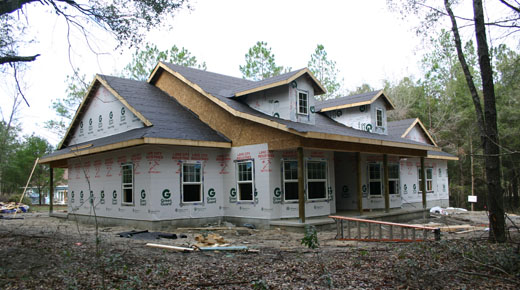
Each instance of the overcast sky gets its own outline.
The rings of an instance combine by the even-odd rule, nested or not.
[[[167,49],[174,45],[185,47],[200,60],[205,61],[209,71],[240,77],[239,65],[244,64],[244,56],[248,49],[258,41],[265,41],[272,49],[278,65],[288,66],[294,69],[305,67],[317,44],[323,44],[330,59],[335,60],[344,80],[344,88],[352,90],[365,82],[379,89],[384,79],[395,81],[410,75],[420,76],[421,38],[416,36],[412,28],[414,24],[405,22],[396,14],[387,9],[385,0],[357,1],[269,1],[223,1],[197,0],[192,2],[193,11],[183,10],[175,16],[172,30],[152,31],[148,36],[147,42],[155,43],[160,49]],[[20,119],[24,134],[36,134],[46,138],[53,144],[59,143],[59,137],[43,128],[43,122],[53,117],[52,100],[64,96],[66,75],[72,74],[64,21],[36,4],[26,9],[31,28],[30,35],[34,35],[38,42],[24,47],[22,54],[42,53],[24,76],[27,87],[24,92],[31,106],[21,105]],[[91,81],[94,74],[118,74],[129,61],[131,52],[114,49],[115,43],[105,34],[96,32],[96,40],[92,42],[105,54],[96,55],[89,50],[78,34],[72,34],[71,40],[72,48],[71,62]],[[2,112],[6,114],[12,95],[8,89],[2,89],[0,97]]]

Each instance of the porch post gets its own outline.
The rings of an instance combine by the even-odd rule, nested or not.
[[[359,215],[363,215],[363,202],[362,183],[362,172],[361,157],[361,153],[357,151],[356,155],[357,159],[357,203],[359,214]]]
[[[49,163],[49,172],[50,176],[49,185],[49,212],[52,213],[53,211],[53,200],[54,196],[53,175],[53,168]]]
[[[385,208],[385,212],[389,212],[390,207],[389,192],[389,179],[388,160],[388,155],[384,153],[383,157],[384,177],[384,196]]]
[[[304,165],[303,150],[302,146],[297,148],[298,168],[298,193],[299,215],[299,219],[301,223],[305,223],[305,203],[304,182]]]
[[[421,175],[422,175],[420,187],[422,192],[422,201],[423,209],[425,209],[427,208],[426,191],[426,179],[425,164],[424,157],[422,157],[420,158],[421,166]]]

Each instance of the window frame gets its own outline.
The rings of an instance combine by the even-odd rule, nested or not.
[[[427,193],[431,193],[434,192],[433,189],[433,167],[425,167],[426,175],[426,191]],[[418,182],[419,188],[418,192],[421,193],[422,193],[421,187],[422,173],[421,167],[418,167]],[[430,178],[428,178],[428,171],[432,172]]]
[[[298,161],[296,160],[286,159],[288,160],[282,160],[282,179],[283,197],[283,201],[289,203],[294,202],[298,202],[299,200],[299,196],[295,199],[286,199],[286,184],[289,183],[294,183],[298,184]],[[287,179],[285,174],[286,174],[285,162],[286,163],[296,163],[296,179]]]
[[[395,181],[396,182],[394,187],[395,189],[395,193],[391,193],[389,189],[389,194],[393,196],[399,196],[400,194],[400,164],[398,163],[390,163],[389,166],[389,183],[388,185],[390,190],[391,186],[390,185],[391,181]],[[397,178],[392,178],[390,174],[390,166],[396,166],[397,168],[397,174],[398,174]]]
[[[135,193],[134,189],[135,177],[134,166],[133,162],[127,162],[121,164],[121,205],[126,206],[134,206],[135,204]],[[132,181],[130,183],[126,182],[127,183],[124,182],[125,176],[125,167],[128,167],[126,166],[130,166],[131,170],[131,177]],[[130,189],[131,191],[131,195],[132,199],[130,202],[126,201],[126,193],[125,189]]]
[[[308,115],[309,113],[309,93],[306,91],[301,90],[297,90],[297,113],[301,115]],[[301,103],[300,98],[300,94],[304,94],[306,96],[305,105],[305,112],[303,112],[299,109],[304,107],[299,103]]]
[[[254,160],[250,159],[248,160],[240,160],[236,161],[236,174],[237,196],[237,202],[247,202],[254,203],[255,201],[255,173]],[[246,164],[248,163],[252,164],[251,165],[251,180],[240,180],[241,175],[240,172],[240,164]],[[247,184],[249,183],[251,184],[252,192],[251,197],[252,195],[252,199],[241,199],[240,185],[243,184]]]
[[[324,201],[328,200],[328,164],[327,160],[318,160],[307,159],[305,162],[305,196],[307,201]],[[322,179],[310,179],[309,176],[309,163],[323,163],[325,164],[324,169],[324,178]],[[325,197],[321,198],[310,198],[310,190],[309,183],[311,182],[324,182]]]
[[[382,170],[382,166],[380,162],[369,162],[368,165],[368,172],[367,176],[368,184],[368,197],[379,197],[377,198],[383,197],[384,192],[383,187],[383,177],[381,172]],[[372,179],[371,176],[371,168],[369,168],[373,165],[377,165],[379,168],[379,178],[377,179]],[[372,194],[371,189],[371,183],[374,182],[379,182],[380,193],[378,194]]]
[[[180,185],[181,195],[181,203],[184,204],[199,204],[204,202],[203,197],[204,199],[203,192],[203,174],[204,168],[203,170],[203,165],[201,162],[191,161],[185,161],[181,163]],[[195,201],[185,201],[185,192],[184,185],[199,185],[199,200]],[[185,171],[185,166],[196,166],[198,165],[200,166],[199,171],[199,181],[184,181],[184,177],[186,176]]]
[[[382,108],[376,107],[376,127],[384,127],[384,115],[383,115],[384,113]],[[380,122],[381,122],[379,125],[379,121],[378,114],[380,111],[381,118]]]

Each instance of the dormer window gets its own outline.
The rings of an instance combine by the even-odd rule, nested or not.
[[[376,111],[376,126],[379,127],[383,127],[383,110],[379,108],[377,108]]]
[[[297,108],[298,106],[298,114],[302,114],[307,115],[308,113],[308,105],[309,107],[308,98],[308,92],[298,91]]]

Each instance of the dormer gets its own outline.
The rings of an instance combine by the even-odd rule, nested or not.
[[[250,107],[260,112],[274,117],[292,121],[310,124],[315,124],[315,96],[324,94],[326,91],[307,68],[305,68],[249,84],[245,87],[235,88],[234,97],[245,103]]]
[[[316,111],[324,114],[337,122],[355,129],[379,134],[388,135],[387,110],[393,110],[394,106],[390,99],[384,94],[383,90],[327,100],[316,104]]]
[[[437,145],[433,138],[428,132],[426,128],[418,117],[414,119],[408,119],[397,121],[389,122],[389,133],[390,135],[407,139],[417,142],[435,146]]]

